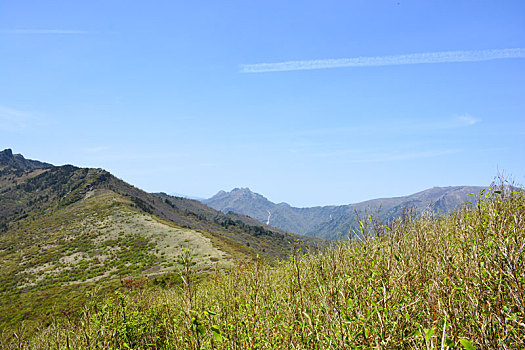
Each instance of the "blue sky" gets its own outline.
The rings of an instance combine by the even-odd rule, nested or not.
[[[61,164],[104,168],[141,189],[208,197],[219,191],[246,186],[274,201],[303,206],[351,203],[373,198],[406,195],[434,186],[489,184],[500,170],[520,184],[525,184],[525,7],[524,1],[229,1],[3,1],[0,5],[0,146],[30,158]]]

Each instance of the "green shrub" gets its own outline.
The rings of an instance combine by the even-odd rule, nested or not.
[[[523,193],[496,192],[483,194],[483,201],[475,208],[461,210],[437,220],[408,218],[378,227],[376,232],[363,231],[358,239],[338,243],[313,255],[301,255],[296,251],[288,261],[272,268],[259,260],[251,263],[239,262],[229,270],[218,270],[200,281],[188,253],[181,257],[181,270],[176,284],[158,277],[156,287],[129,289],[107,296],[101,303],[88,303],[77,321],[56,323],[28,339],[13,339],[11,345],[39,349],[71,348],[198,349],[388,349],[392,348],[469,349],[523,348],[525,336],[525,198]]]

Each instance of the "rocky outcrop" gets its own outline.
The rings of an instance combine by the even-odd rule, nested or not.
[[[53,167],[52,164],[42,162],[34,160],[25,159],[21,154],[13,154],[11,149],[6,149],[0,152],[0,167],[9,167],[18,169],[23,170],[28,170],[43,169]]]

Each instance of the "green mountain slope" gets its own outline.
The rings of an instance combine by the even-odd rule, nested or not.
[[[483,187],[475,186],[458,186],[454,187],[436,187],[407,196],[401,197],[375,199],[360,203],[336,206],[324,206],[305,208],[296,208],[285,203],[275,204],[259,194],[253,192],[246,188],[237,188],[229,192],[221,191],[214,196],[202,202],[222,212],[235,212],[243,214],[287,231],[317,237],[332,239],[344,237],[357,228],[359,219],[371,215],[385,222],[389,222],[393,219],[401,216],[406,209],[415,208],[419,213],[424,211],[433,215],[448,213],[456,209],[466,202],[474,200],[478,197],[469,195],[469,193],[479,194]]]
[[[126,183],[102,169],[79,168],[71,165],[55,166],[18,157],[7,150],[0,153],[0,249],[0,328],[14,325],[25,319],[32,320],[60,307],[69,308],[68,300],[59,295],[96,287],[113,285],[123,278],[151,278],[179,271],[187,254],[191,255],[192,264],[203,273],[214,268],[230,266],[235,259],[251,260],[258,255],[269,261],[285,258],[296,245],[306,249],[315,241],[297,241],[299,237],[265,225],[243,215],[222,213],[195,201],[174,197],[149,194]],[[53,306],[51,301],[62,306]]]
[[[500,186],[484,193],[478,206],[460,209],[435,220],[427,217],[414,218],[390,224],[387,234],[370,232],[365,239],[340,241],[317,253],[295,258],[271,269],[257,261],[236,266],[227,273],[219,272],[198,283],[187,283],[182,288],[141,290],[131,289],[108,295],[99,302],[90,303],[79,317],[66,322],[54,323],[31,338],[14,339],[7,343],[8,348],[48,349],[52,348],[97,349],[348,349],[523,349],[525,334],[525,192]],[[191,268],[187,278],[191,282]]]

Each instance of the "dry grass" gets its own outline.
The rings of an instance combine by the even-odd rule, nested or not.
[[[106,218],[103,224],[106,228],[103,234],[97,236],[96,240],[99,244],[111,239],[117,239],[124,234],[129,235],[141,235],[153,244],[155,248],[155,254],[164,261],[169,261],[173,262],[182,257],[184,250],[188,250],[192,252],[194,261],[198,267],[204,267],[219,261],[223,264],[227,264],[226,260],[229,258],[225,253],[213,246],[212,242],[199,231],[177,227],[172,223],[159,219],[151,215],[145,214],[141,214],[126,208],[123,208],[112,213],[112,215]],[[173,270],[173,267],[162,267],[159,271],[163,272]]]
[[[387,349],[395,348],[455,349],[516,349],[525,347],[525,199],[524,193],[502,193],[485,194],[481,204],[471,209],[464,209],[441,219],[415,218],[410,215],[388,226],[378,225],[371,220],[365,225],[360,239],[340,243],[314,255],[293,254],[290,261],[271,269],[260,262],[239,264],[226,271],[218,271],[208,279],[199,283],[194,282],[190,256],[183,257],[182,287],[165,290],[133,288],[107,296],[103,302],[87,305],[78,319],[55,320],[53,325],[30,339],[14,338],[8,348],[55,349],[114,349],[118,348],[153,349]]]

